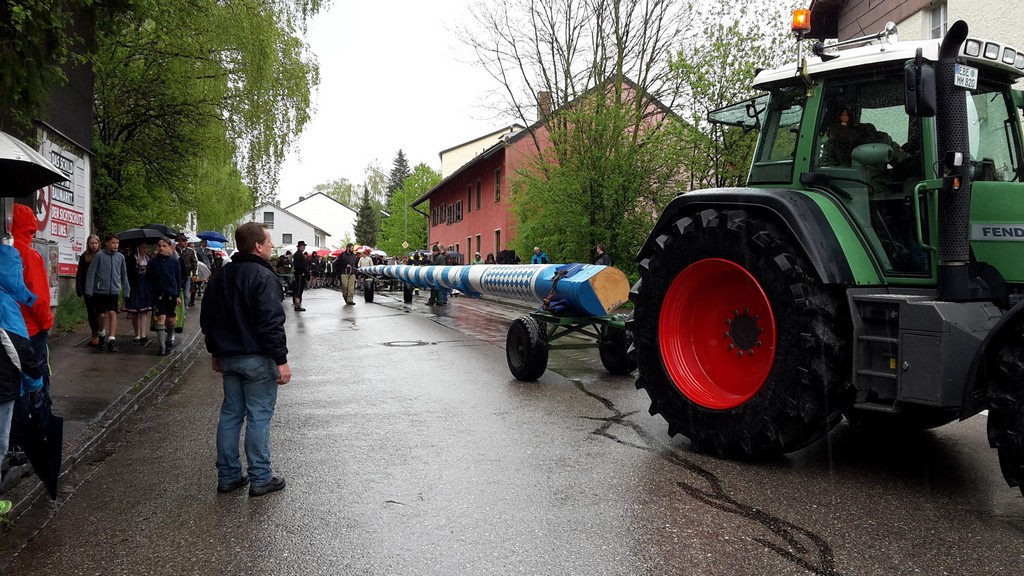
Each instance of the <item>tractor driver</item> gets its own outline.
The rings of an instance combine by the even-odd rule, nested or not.
[[[827,139],[823,145],[820,166],[852,166],[852,151],[860,145],[872,143],[883,143],[888,145],[893,151],[892,165],[898,165],[910,156],[886,133],[878,130],[871,124],[858,122],[851,106],[847,105],[840,105],[826,132]]]

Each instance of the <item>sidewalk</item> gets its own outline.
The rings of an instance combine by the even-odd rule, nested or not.
[[[169,356],[157,356],[158,344],[152,339],[144,348],[133,344],[131,323],[123,313],[119,315],[117,339],[120,352],[112,353],[87,345],[92,333],[87,324],[76,331],[49,340],[52,408],[53,413],[64,418],[64,436],[62,478],[118,423],[163,382],[176,377],[184,367],[181,362],[196,345],[202,346],[199,318],[200,304],[188,311],[183,332],[176,334],[176,345]],[[12,500],[13,508],[6,517],[15,521],[38,499],[49,500],[45,490],[29,466],[27,475],[14,487],[0,495],[0,499]],[[154,340],[156,332],[149,332],[149,337]],[[58,501],[64,496],[58,492]]]

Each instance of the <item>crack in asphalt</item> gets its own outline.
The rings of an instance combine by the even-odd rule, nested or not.
[[[814,574],[825,576],[839,576],[831,546],[826,539],[807,529],[762,510],[739,501],[727,493],[721,480],[713,473],[676,452],[667,454],[658,449],[659,443],[639,425],[628,419],[638,411],[623,412],[616,407],[612,401],[589,390],[579,381],[571,380],[578,390],[603,404],[614,415],[607,417],[584,417],[603,423],[591,433],[609,439],[622,445],[650,452],[697,476],[701,482],[681,480],[675,483],[678,487],[699,502],[721,511],[739,516],[761,525],[783,542],[779,543],[768,538],[756,537],[754,541],[788,561]],[[614,434],[611,430],[616,425],[631,429],[644,443],[640,444],[623,439]],[[702,481],[707,487],[700,487]]]

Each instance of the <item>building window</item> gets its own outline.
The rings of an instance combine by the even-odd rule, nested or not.
[[[472,186],[468,184],[467,188],[467,192],[466,209],[467,213],[472,212]],[[479,205],[478,208],[479,210]]]
[[[476,186],[476,209],[479,210],[481,209],[481,181],[477,179]]]
[[[482,254],[481,235],[478,234],[475,238],[476,242],[476,252],[481,252]]]
[[[499,168],[494,171],[494,179],[495,201],[496,203],[500,202],[501,196],[501,169]]]
[[[497,228],[494,232],[494,239],[495,253],[502,251],[501,250],[501,230]]]
[[[930,38],[935,39],[939,39],[944,37],[947,31],[947,7],[946,3],[942,3],[933,7],[930,12]]]
[[[275,216],[274,212],[264,212],[263,217],[263,222],[267,229],[274,229],[274,216]]]
[[[292,242],[292,234],[282,234],[282,244],[291,244]]]

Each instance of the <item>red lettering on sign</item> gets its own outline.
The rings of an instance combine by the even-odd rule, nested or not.
[[[56,236],[66,238],[68,237],[68,227],[66,223],[56,222],[50,222],[50,234]]]

